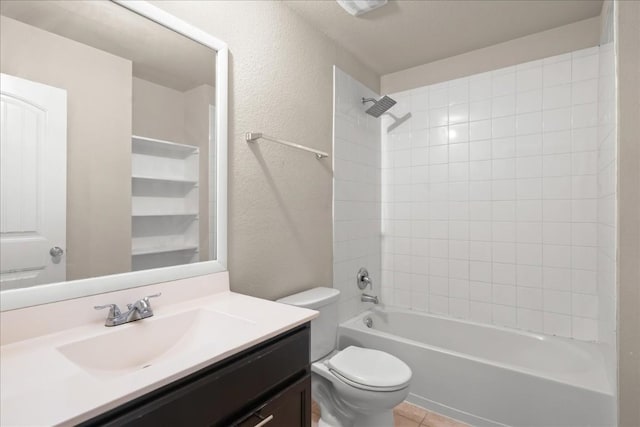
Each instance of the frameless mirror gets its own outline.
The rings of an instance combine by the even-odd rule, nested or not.
[[[7,309],[202,274],[226,268],[226,46],[209,35],[144,2],[115,2],[104,0],[0,1],[1,141],[0,164],[0,285],[3,309]]]

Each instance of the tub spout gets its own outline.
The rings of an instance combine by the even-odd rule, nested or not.
[[[377,304],[379,303],[378,298],[379,297],[371,295],[364,293],[361,296],[361,301],[364,302],[370,302],[372,303]]]

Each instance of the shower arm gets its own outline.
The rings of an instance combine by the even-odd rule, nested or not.
[[[375,98],[364,98],[363,96],[362,101],[362,103],[365,104],[367,102],[375,102],[373,103],[377,102]]]

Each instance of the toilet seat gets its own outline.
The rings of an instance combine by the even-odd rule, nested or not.
[[[325,362],[332,374],[345,383],[360,389],[374,391],[395,391],[407,387],[410,382],[412,374],[411,369],[401,360],[385,352],[353,346],[349,346],[331,357]]]
[[[358,383],[350,380],[336,372],[337,371],[330,370],[331,374],[339,380],[348,385],[357,389],[362,390],[377,392],[391,392],[400,390],[406,387],[407,385],[396,386],[382,387],[376,387]]]

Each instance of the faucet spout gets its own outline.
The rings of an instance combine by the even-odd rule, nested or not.
[[[143,313],[137,304],[127,304],[128,311],[124,313],[123,312],[121,318],[119,322],[126,323],[142,319],[143,318]],[[150,316],[145,316],[148,317]]]
[[[361,301],[364,302],[369,302],[375,304],[379,304],[379,301],[377,296],[371,295],[364,293],[361,296]]]
[[[93,307],[96,309],[111,308],[105,322],[105,326],[111,327],[120,325],[138,320],[144,319],[153,316],[153,311],[149,301],[149,298],[157,297],[161,295],[160,293],[148,296],[136,301],[132,304],[127,304],[128,311],[123,313],[118,308],[116,304],[109,304],[101,306],[97,306]]]

